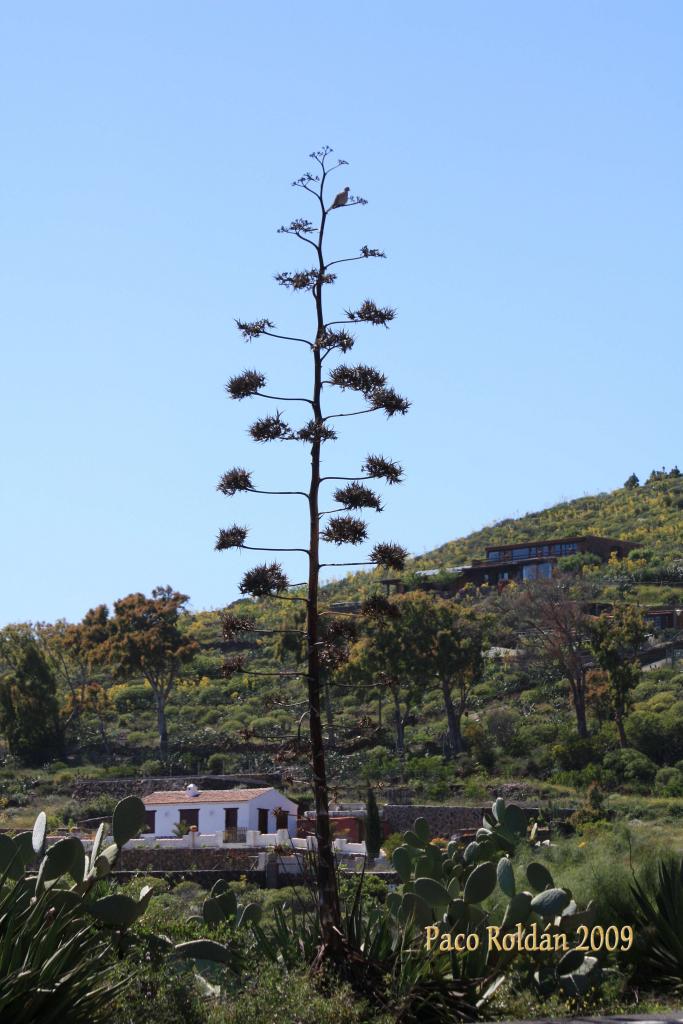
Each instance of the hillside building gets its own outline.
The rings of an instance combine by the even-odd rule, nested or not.
[[[472,561],[471,565],[462,567],[460,577],[462,584],[469,583],[479,586],[483,584],[496,585],[500,583],[517,582],[552,577],[553,570],[560,558],[574,555],[589,554],[598,557],[603,563],[614,557],[621,559],[638,546],[635,542],[589,535],[566,537],[540,541],[490,546],[485,547],[486,557]]]
[[[248,830],[264,833],[272,833],[286,828],[290,835],[296,835],[298,812],[297,805],[272,787],[249,789],[215,790],[200,790],[193,783],[183,790],[157,791],[144,796],[147,834],[157,837],[172,837],[178,825],[182,823],[200,833],[224,833],[235,838]]]

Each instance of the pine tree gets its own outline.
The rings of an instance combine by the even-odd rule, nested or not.
[[[380,496],[367,485],[367,481],[383,481],[390,486],[402,480],[402,467],[380,454],[368,454],[356,476],[321,475],[321,452],[339,437],[336,424],[344,417],[383,412],[388,417],[406,414],[410,403],[390,387],[384,374],[370,365],[339,362],[355,345],[354,327],[368,325],[388,328],[396,313],[366,297],[357,307],[329,317],[325,308],[326,290],[335,282],[339,264],[385,257],[382,251],[363,245],[357,255],[330,260],[325,252],[325,238],[329,216],[348,216],[350,210],[367,202],[346,189],[328,202],[327,190],[329,174],[346,165],[346,161],[332,159],[330,147],[311,153],[316,173],[308,172],[292,184],[312,197],[316,212],[315,221],[297,217],[278,232],[299,239],[311,253],[313,266],[276,274],[276,282],[290,291],[310,295],[312,318],[310,335],[303,337],[280,332],[268,318],[235,322],[246,342],[267,338],[306,347],[310,358],[309,397],[283,397],[269,391],[264,373],[251,369],[230,378],[225,388],[233,400],[257,397],[307,406],[307,420],[292,425],[279,409],[253,422],[249,431],[255,442],[291,442],[303,445],[309,454],[310,470],[306,486],[276,493],[257,486],[248,470],[237,467],[223,474],[217,489],[227,496],[248,492],[302,496],[306,502],[306,541],[296,547],[253,546],[247,543],[248,528],[236,524],[219,532],[215,548],[302,553],[309,563],[304,592],[294,590],[278,561],[266,562],[246,571],[240,585],[241,593],[258,599],[273,598],[303,602],[306,610],[305,626],[299,633],[305,647],[305,673],[295,670],[276,675],[303,675],[306,681],[312,782],[315,804],[318,853],[317,883],[323,952],[340,952],[340,911],[328,803],[328,784],[321,708],[325,673],[335,660],[323,611],[319,607],[319,575],[323,566],[373,565],[400,571],[408,553],[397,543],[377,543],[363,562],[322,562],[321,545],[363,545],[368,535],[367,523],[355,513],[365,510],[382,512]],[[323,407],[324,392],[344,391],[361,399],[360,407],[328,413]],[[224,634],[227,641],[253,630],[254,624],[228,614],[224,621]],[[245,657],[239,654],[226,663],[226,674],[245,670]],[[332,484],[332,501],[320,497]]]

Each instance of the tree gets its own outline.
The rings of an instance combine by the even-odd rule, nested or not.
[[[0,636],[0,653],[4,669],[0,683],[0,730],[6,736],[10,752],[27,763],[38,764],[63,754],[63,734],[55,678],[36,641],[30,627],[5,627]]]
[[[638,488],[640,484],[638,476],[633,472],[627,479],[624,484],[625,489],[633,489]]]
[[[347,162],[333,159],[328,146],[310,155],[316,166],[292,184],[311,196],[316,210],[315,222],[301,216],[278,231],[303,243],[312,258],[312,267],[276,274],[277,283],[293,292],[310,296],[312,319],[309,336],[282,334],[268,318],[236,323],[246,342],[264,338],[306,347],[311,360],[310,395],[281,397],[268,392],[264,373],[250,369],[229,379],[225,390],[236,401],[256,396],[305,406],[309,418],[301,425],[291,426],[279,409],[255,421],[249,429],[254,442],[291,442],[303,445],[311,458],[307,488],[281,492],[268,491],[254,485],[250,472],[240,467],[225,472],[217,487],[226,497],[241,493],[292,494],[306,501],[307,541],[294,548],[247,545],[248,528],[236,525],[220,531],[215,548],[303,553],[309,563],[304,593],[290,593],[290,583],[278,562],[266,562],[244,573],[239,591],[258,599],[272,597],[303,602],[307,612],[303,638],[306,654],[307,705],[318,852],[318,904],[323,945],[320,955],[340,950],[340,912],[328,804],[328,785],[321,712],[322,676],[320,645],[319,573],[323,565],[377,564],[393,570],[402,568],[407,552],[395,543],[376,544],[364,563],[321,562],[321,542],[335,546],[363,544],[367,538],[367,524],[354,513],[364,510],[382,511],[380,496],[365,484],[369,480],[397,484],[402,478],[402,467],[380,455],[369,454],[357,476],[322,476],[321,451],[338,437],[334,423],[342,418],[382,411],[389,417],[406,412],[410,404],[389,386],[384,374],[367,364],[331,363],[354,348],[353,326],[365,325],[388,327],[396,312],[369,299],[329,319],[324,298],[336,278],[335,266],[385,256],[380,250],[363,246],[357,255],[330,260],[326,253],[325,238],[329,215],[342,216],[367,201],[344,190],[344,200],[327,201],[328,176]],[[323,410],[323,394],[329,388],[362,398],[362,406],[329,413]],[[321,487],[333,483],[332,501],[337,507],[328,512],[327,501],[321,506]],[[245,659],[235,658],[226,663],[226,672],[243,671]],[[227,632],[239,627],[232,622]]]
[[[463,752],[465,747],[461,729],[462,718],[467,710],[473,685],[480,680],[483,669],[483,650],[484,620],[482,614],[473,607],[418,592],[410,595],[402,606],[402,626],[406,634],[406,645],[411,650],[416,674],[428,685],[433,679],[441,690],[448,727],[448,746],[451,754],[456,755]]]
[[[586,738],[588,734],[586,712],[587,677],[591,667],[589,644],[590,618],[586,610],[597,593],[595,584],[582,578],[558,578],[530,581],[522,587],[507,587],[502,598],[502,607],[509,612],[520,633],[522,645],[528,656],[560,674],[568,684],[579,737]]]
[[[629,746],[624,726],[624,721],[629,707],[632,689],[638,684],[641,669],[638,659],[638,652],[645,639],[645,624],[639,608],[633,604],[623,603],[615,606],[610,614],[603,613],[592,622],[590,629],[592,651],[599,668],[606,674],[611,708],[618,734],[620,747],[625,748]]]
[[[133,593],[115,602],[113,616],[109,615],[107,607],[103,605],[89,611],[73,636],[74,647],[94,664],[105,665],[115,678],[125,680],[141,675],[152,688],[156,708],[160,755],[164,762],[168,757],[168,735],[166,719],[166,706],[183,664],[189,661],[199,649],[197,642],[183,634],[179,627],[179,621],[190,598],[168,587],[158,587],[153,590],[150,599],[141,593]]]
[[[369,608],[362,634],[351,646],[346,662],[338,677],[345,684],[360,688],[364,696],[378,691],[386,693],[393,707],[393,719],[395,734],[395,748],[401,767],[401,777],[405,779],[404,767],[406,750],[405,729],[414,719],[416,710],[423,698],[427,681],[424,671],[424,658],[421,647],[415,642],[409,628],[403,622],[404,611],[409,616],[411,602],[421,595],[411,593],[392,597],[385,605],[381,601],[375,612]]]
[[[366,812],[366,837],[365,839],[368,859],[374,860],[379,856],[381,847],[382,835],[381,823],[378,808],[373,789],[369,786],[367,795]]]

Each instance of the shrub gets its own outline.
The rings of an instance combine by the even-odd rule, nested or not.
[[[396,832],[389,835],[382,840],[382,848],[388,858],[391,858],[395,849],[404,844],[403,834]]]
[[[224,774],[224,755],[220,753],[212,753],[207,760],[207,769],[214,774]]]
[[[683,755],[683,704],[679,701],[659,714],[649,711],[640,711],[632,713],[627,720],[626,727],[628,738],[637,749],[657,763],[662,764],[675,764]]]
[[[365,778],[372,780],[377,779],[388,780],[399,775],[400,769],[399,759],[383,746],[376,746],[368,751],[363,763],[363,771]]]
[[[211,684],[206,686],[200,687],[197,696],[198,703],[205,706],[215,706],[213,707],[223,706],[229,702],[229,694],[224,685],[216,684]]]
[[[109,692],[112,703],[119,713],[131,712],[141,710],[149,710],[153,708],[153,694],[151,688],[145,685],[120,685],[111,688]]]
[[[516,752],[509,749],[515,738],[520,723],[521,717],[517,711],[504,707],[492,708],[486,718],[486,726],[488,730],[503,750],[511,753]]]
[[[100,818],[110,818],[118,801],[116,798],[105,792],[97,795],[79,803],[73,802],[66,805],[62,812],[63,819],[66,824],[71,819],[78,821]]]
[[[575,771],[583,769],[593,762],[600,760],[600,755],[596,747],[597,745],[593,737],[581,738],[577,736],[570,736],[554,746],[552,750],[554,761],[561,770],[570,771]]]
[[[244,992],[206,1018],[207,1024],[262,1024],[266,1021],[296,1022],[300,1024],[362,1024],[369,1019],[367,1004],[356,996],[348,986],[329,979],[327,984],[318,980],[307,971],[286,973],[281,969],[270,966],[259,968],[258,974]]]
[[[487,733],[479,722],[468,721],[463,730],[463,737],[467,749],[478,764],[489,771],[493,769],[496,759],[496,751],[491,736]]]
[[[473,775],[464,782],[463,789],[463,796],[468,799],[479,801],[485,799],[488,795],[488,791],[487,778],[482,775]]]
[[[683,796],[683,773],[679,769],[670,767],[671,768],[663,768],[657,771],[654,788],[657,795],[676,797]]]
[[[142,762],[140,770],[143,775],[156,776],[163,772],[164,766],[160,760],[156,759],[149,759]]]
[[[654,781],[657,769],[655,764],[647,757],[639,751],[631,749],[610,751],[605,757],[603,762],[604,776],[606,782],[643,792],[650,788]]]
[[[128,1024],[177,1024],[182,1021],[186,1024],[204,1024],[207,1020],[206,1009],[191,970],[187,968],[181,970],[168,964],[133,969],[129,959],[120,963],[121,980],[125,980],[126,986],[111,1005],[110,1019]]]

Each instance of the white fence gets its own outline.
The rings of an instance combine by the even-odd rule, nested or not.
[[[247,830],[245,843],[225,843],[223,833],[191,833],[179,838],[164,838],[146,835],[130,841],[124,846],[124,850],[144,849],[192,849],[213,848],[236,849],[251,848],[257,850],[278,848],[283,854],[288,850],[297,853],[311,852],[317,850],[317,842],[314,836],[302,838],[291,837],[285,828],[274,833],[261,833],[256,830]],[[341,856],[366,856],[366,843],[350,843],[345,838],[334,839],[334,851]]]
[[[313,852],[318,848],[315,836],[308,836],[303,838],[291,837],[285,828],[274,833],[261,833],[256,830],[247,830],[245,843],[224,843],[224,833],[190,833],[181,837],[159,837],[144,835],[125,844],[123,850],[150,849],[168,850],[193,849],[238,849],[251,848],[256,851],[276,848],[285,856],[289,850],[293,854]],[[352,843],[343,838],[337,838],[333,843],[335,853],[341,857],[363,857],[367,855],[365,842]],[[92,846],[92,840],[83,838],[82,842],[87,852]],[[109,836],[104,845],[110,843],[114,840]]]

